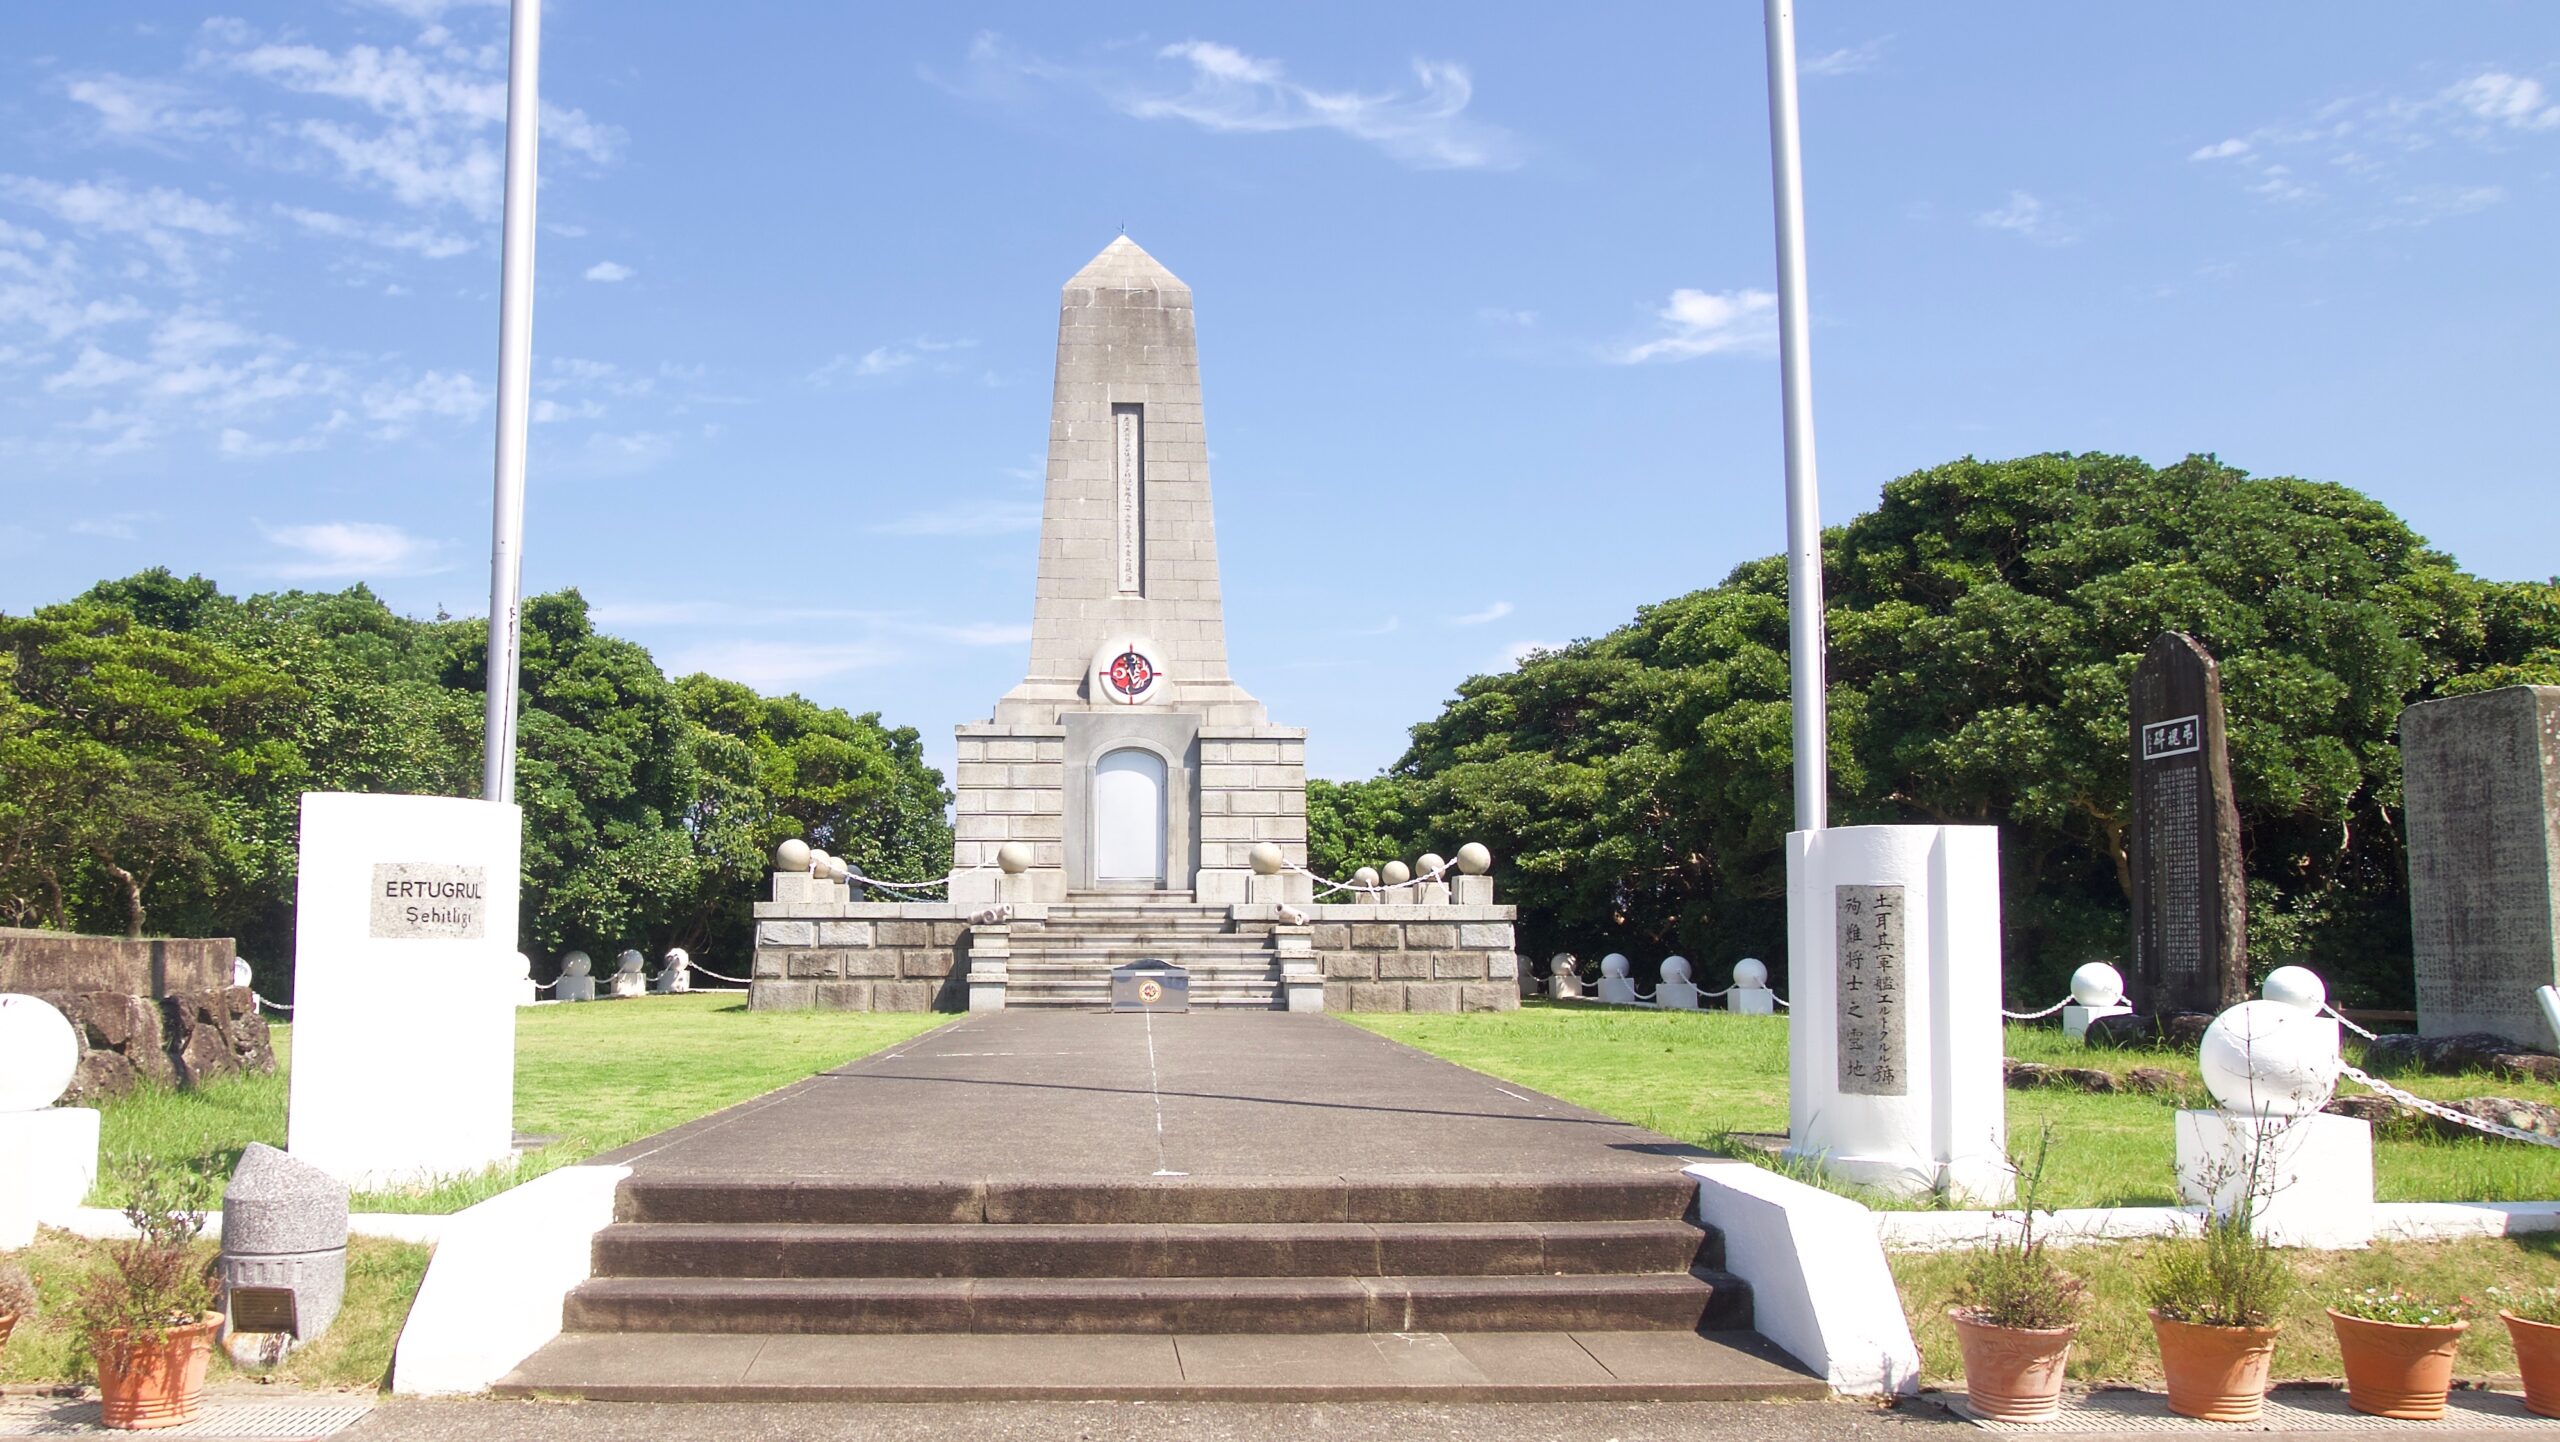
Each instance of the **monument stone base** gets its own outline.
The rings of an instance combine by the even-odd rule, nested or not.
[[[50,1107],[24,1112],[0,1112],[0,1214],[0,1251],[28,1246],[39,1223],[60,1219],[81,1205],[97,1178],[101,1113],[92,1108]]]
[[[2061,1012],[2063,1029],[2067,1037],[2085,1042],[2089,1026],[2097,1019],[2132,1014],[2132,1007],[2121,1003],[2091,1008],[2075,1002],[2065,1006]]]
[[[1726,1008],[1729,1013],[1751,1015],[1773,1015],[1776,1010],[1774,989],[1766,987],[1749,988],[1736,986],[1727,991]]]
[[[2253,1117],[2219,1109],[2181,1110],[2176,1127],[2178,1188],[2181,1201],[2227,1215],[2254,1189],[2253,1231],[2275,1245],[2333,1250],[2366,1248],[2374,1233],[2374,1175],[2371,1126],[2363,1120],[2321,1113],[2297,1117]]]

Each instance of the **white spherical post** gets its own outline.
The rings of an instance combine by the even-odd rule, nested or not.
[[[1377,869],[1363,866],[1355,871],[1352,878],[1353,885],[1358,888],[1372,890],[1381,885],[1381,875]]]
[[[2199,1049],[2199,1069],[2206,1087],[2224,1109],[2246,1115],[2303,1116],[2318,1112],[2329,1102],[2339,1076],[2339,1058],[2330,1032],[2315,1016],[2282,1001],[2262,1000],[2240,1003],[2221,1014],[2207,1029]]]
[[[1483,875],[1489,871],[1493,858],[1488,848],[1478,842],[1468,842],[1459,849],[1456,859],[1457,867],[1461,873],[1472,876]]]
[[[997,850],[997,864],[1005,875],[1020,875],[1026,872],[1032,864],[1034,857],[1033,849],[1026,843],[1018,841],[1009,841],[1002,844]]]
[[[1255,845],[1250,852],[1250,864],[1255,874],[1263,876],[1277,876],[1286,868],[1286,858],[1281,846],[1267,841]]]
[[[2271,971],[2262,985],[2262,997],[2265,1001],[2280,1003],[2314,1015],[2321,1012],[2327,1001],[2324,982],[2317,974],[2305,967],[2289,965]]]
[[[28,994],[0,993],[0,1112],[29,1112],[49,1107],[67,1090],[77,1070],[80,1056],[79,1040],[69,1020],[50,1003]]]
[[[1668,984],[1686,984],[1692,980],[1692,965],[1686,958],[1675,954],[1662,961],[1659,974],[1661,982]]]
[[[1738,960],[1733,966],[1732,985],[1756,990],[1765,988],[1768,983],[1768,970],[1765,964],[1757,959],[1748,957]]]
[[[2090,962],[2078,968],[2071,977],[2069,988],[2074,1001],[2080,1005],[2091,1009],[2114,1006],[2124,998],[2124,982],[2118,969],[2106,962]]]
[[[805,872],[809,869],[812,858],[812,849],[806,841],[798,838],[793,838],[784,841],[777,846],[774,853],[774,870],[795,873]]]
[[[1390,860],[1383,869],[1381,873],[1384,883],[1391,886],[1401,885],[1411,880],[1412,872],[1406,863],[1401,860]]]

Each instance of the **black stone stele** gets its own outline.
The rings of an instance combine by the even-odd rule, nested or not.
[[[2192,636],[2169,631],[2150,644],[2129,692],[2132,814],[2129,843],[2133,909],[2133,996],[2144,1013],[2215,1012],[2244,1000],[2247,992],[2246,909],[2237,812],[2232,789],[2218,663]]]

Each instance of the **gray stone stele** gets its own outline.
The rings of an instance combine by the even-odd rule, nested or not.
[[[281,1289],[293,1294],[294,1335],[304,1342],[326,1330],[343,1302],[349,1209],[347,1187],[325,1172],[270,1145],[250,1143],[224,1192],[221,1267],[226,1318],[235,1311],[230,1299],[233,1288]]]
[[[2128,846],[2133,890],[2133,997],[2147,1013],[2217,1012],[2247,997],[2246,890],[2218,664],[2202,645],[2184,632],[2164,632],[2149,645],[2128,690],[2132,817]]]
[[[2400,721],[2418,1029],[2426,1037],[2485,1032],[2530,1045],[2542,1035],[2534,988],[2560,983],[2560,687],[2518,686],[2421,703],[2405,710]]]

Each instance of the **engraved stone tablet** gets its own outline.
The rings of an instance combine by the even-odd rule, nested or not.
[[[430,863],[376,863],[372,869],[370,936],[385,939],[482,939],[485,934],[486,886],[484,868]]]
[[[2560,687],[2510,687],[2418,704],[2405,710],[2400,720],[2418,1030],[2427,1037],[2483,1031],[2528,1044],[2541,1040],[2535,988],[2560,984]]]
[[[1906,1053],[1906,969],[1904,887],[1897,885],[1836,885],[1837,1079],[1841,1093],[1874,1096],[1901,1096],[1909,1093]]]
[[[2133,888],[2134,956],[2132,995],[2146,1012],[2217,1011],[2246,998],[2245,897],[2217,664],[2191,636],[2166,632],[2147,649],[2129,692],[2132,822],[2128,841]]]
[[[1122,405],[1113,407],[1116,487],[1117,589],[1123,595],[1140,595],[1143,590],[1143,478],[1142,415],[1137,405]]]

